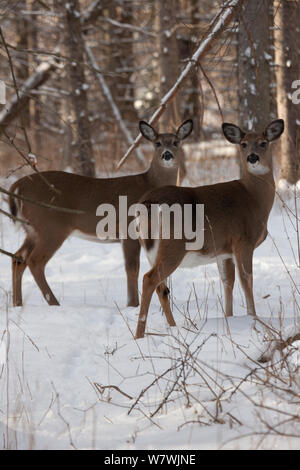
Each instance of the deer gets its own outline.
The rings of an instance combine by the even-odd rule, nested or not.
[[[16,181],[10,188],[9,206],[11,214],[15,217],[19,215],[24,222],[22,225],[26,235],[25,240],[12,259],[12,286],[14,306],[22,306],[22,279],[24,271],[28,266],[36,283],[49,305],[60,305],[47,282],[45,275],[45,266],[67,238],[72,234],[94,241],[104,241],[97,238],[96,227],[99,219],[96,215],[97,207],[102,203],[108,203],[117,208],[120,194],[126,196],[129,205],[137,203],[144,193],[151,189],[170,184],[176,184],[179,171],[184,168],[182,141],[189,136],[193,128],[193,121],[189,119],[182,123],[175,133],[158,133],[151,125],[144,121],[139,121],[139,129],[144,138],[152,143],[153,153],[149,168],[142,173],[108,178],[94,178],[61,171],[47,171],[28,175]],[[138,283],[140,254],[140,245],[138,239],[125,238],[121,239],[117,218],[116,222],[117,228],[116,239],[110,241],[121,241],[127,278],[127,305],[134,307],[139,305]],[[46,203],[57,208],[46,208],[38,203]],[[36,200],[37,204],[28,201]]]
[[[166,203],[169,207],[178,203],[183,211],[185,204],[191,204],[193,208],[191,226],[195,225],[196,204],[204,204],[203,229],[203,244],[196,249],[187,249],[187,237],[176,238],[172,235],[165,239],[161,234],[161,221],[158,225],[158,236],[149,236],[149,232],[140,229],[139,238],[148,258],[151,268],[143,277],[141,304],[135,336],[136,340],[144,337],[149,307],[155,289],[169,326],[176,326],[168,298],[169,290],[166,284],[167,278],[179,267],[191,267],[213,263],[217,264],[225,295],[225,317],[233,316],[233,291],[236,266],[246,301],[247,314],[256,317],[256,313],[253,292],[253,252],[267,237],[267,222],[275,198],[275,185],[272,168],[271,143],[278,139],[284,130],[284,120],[278,119],[271,122],[263,132],[246,132],[232,123],[222,123],[222,130],[225,137],[230,143],[240,145],[241,175],[240,179],[210,185],[195,187],[178,187],[171,185],[155,189],[144,195],[140,202],[147,208],[149,229],[152,223],[149,214],[150,207],[160,207]],[[170,233],[174,234],[174,217],[170,222]]]

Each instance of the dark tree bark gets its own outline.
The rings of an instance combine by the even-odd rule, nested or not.
[[[239,19],[238,50],[238,74],[239,96],[239,118],[241,127],[246,130],[254,129],[259,131],[264,129],[270,120],[271,105],[270,84],[270,62],[272,58],[270,46],[270,29],[269,0],[251,0],[243,3]]]
[[[292,102],[292,82],[300,79],[300,65],[299,61],[300,43],[299,35],[300,7],[298,1],[281,1],[275,0],[275,23],[277,27],[275,31],[275,48],[277,88],[278,115],[285,120],[285,131],[280,140],[281,150],[281,177],[293,185],[300,177],[300,147],[298,142],[300,137],[299,124],[300,119],[299,106]]]
[[[200,70],[196,67],[195,67],[185,87],[181,92],[180,109],[180,114],[183,120],[192,118],[194,123],[193,132],[191,137],[196,141],[199,141],[201,136],[202,113],[201,104],[201,95],[202,93],[200,77]],[[193,33],[185,29],[177,37],[180,61],[188,60],[193,54],[196,47],[196,42],[192,39],[197,37],[197,28],[199,24],[199,17],[201,17],[202,9],[198,0],[190,0],[190,19],[191,25],[196,28],[192,28]]]
[[[138,118],[137,113],[134,107],[134,83],[131,79],[135,66],[135,60],[133,48],[134,35],[133,31],[128,28],[118,27],[114,25],[110,25],[109,32],[111,40],[110,55],[108,69],[116,72],[116,77],[112,77],[110,81],[110,87],[114,100],[120,111],[123,118],[128,126],[136,129]],[[131,0],[125,0],[117,1],[115,0],[110,2],[108,9],[109,17],[127,25],[133,24],[133,8]]]
[[[18,39],[16,45],[17,49],[24,50],[28,49],[29,43],[29,36],[28,19],[27,15],[22,14],[21,10],[26,11],[27,7],[26,0],[22,0],[18,6],[19,8],[17,12],[16,23],[17,35]],[[29,59],[28,54],[21,52],[19,55],[19,60],[16,61],[16,77],[19,87],[28,79],[29,75]],[[29,127],[30,125],[30,118],[29,101],[22,107],[22,113],[25,125]]]
[[[179,74],[179,55],[178,44],[176,38],[176,22],[177,0],[158,0],[159,30],[159,35],[160,39],[159,46],[160,68],[160,94],[162,98],[174,84]],[[181,119],[179,113],[179,96],[177,95],[168,106],[160,121],[162,131],[170,131],[171,128],[176,129],[180,124]]]
[[[176,38],[176,15],[178,4],[178,0],[158,0],[159,19],[160,49],[159,53],[160,61],[160,94],[162,98],[174,84],[179,71],[179,53],[178,42]],[[160,131],[166,132],[175,131],[181,123],[180,110],[179,105],[180,95],[176,95],[174,99],[169,103],[165,112],[162,116],[160,123]],[[182,181],[186,175],[185,155],[181,147],[178,154],[180,157],[178,183]]]
[[[84,67],[84,49],[81,32],[80,7],[78,0],[71,0],[65,5],[66,11],[66,27],[67,45],[69,60],[69,70],[71,90],[71,100],[74,111],[74,129],[76,138],[76,142],[74,155],[78,172],[87,176],[95,176],[95,170],[93,150],[91,140],[91,131],[90,127],[87,94]]]

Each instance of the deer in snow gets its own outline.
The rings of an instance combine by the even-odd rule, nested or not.
[[[15,193],[16,197],[10,195],[9,200],[10,210],[13,216],[19,216],[30,224],[22,224],[26,234],[25,241],[16,253],[12,261],[12,278],[13,300],[14,306],[22,306],[22,277],[25,270],[28,266],[38,286],[49,305],[60,305],[49,286],[45,276],[45,266],[65,240],[72,234],[78,235],[93,241],[99,241],[96,234],[96,227],[99,219],[96,215],[97,207],[103,203],[111,204],[118,210],[119,195],[127,196],[128,206],[137,203],[144,193],[151,189],[170,184],[176,185],[178,170],[184,168],[181,142],[191,134],[193,127],[193,120],[187,120],[181,124],[176,133],[158,133],[151,125],[141,120],[139,124],[140,131],[145,138],[152,142],[154,149],[152,161],[147,171],[138,174],[109,178],[95,178],[59,171],[48,171],[23,177],[14,183],[10,189],[10,193]],[[121,240],[118,217],[116,223],[116,239],[107,241],[121,241],[124,255],[127,278],[127,306],[135,306],[139,305],[138,286],[140,247],[138,239],[125,238]],[[34,200],[38,203],[50,204],[62,209],[61,211],[47,208],[31,203],[28,199]],[[117,218],[120,211],[116,210]]]
[[[186,204],[192,205],[192,213],[191,226],[195,225],[196,204],[204,204],[204,241],[201,249],[186,250],[186,237],[177,238],[170,236],[169,239],[161,236],[161,229],[156,239],[140,231],[140,241],[145,250],[152,268],[144,275],[140,310],[136,332],[136,339],[144,336],[150,302],[155,289],[158,295],[163,311],[170,326],[176,326],[168,300],[168,289],[165,283],[167,278],[179,267],[191,267],[216,262],[225,292],[225,316],[233,316],[233,292],[236,266],[245,297],[248,315],[256,316],[253,292],[252,260],[254,250],[266,239],[268,218],[274,201],[275,191],[270,143],[278,139],[284,130],[284,120],[278,119],[269,124],[262,133],[245,132],[232,123],[223,123],[222,128],[224,136],[229,142],[239,145],[241,162],[242,174],[240,179],[222,183],[193,188],[185,187],[168,186],[155,189],[144,195],[140,202],[148,208],[148,221],[150,226],[149,209],[153,205],[160,208],[163,203],[171,206],[176,203],[183,209]],[[174,225],[174,217],[171,221],[170,234]]]

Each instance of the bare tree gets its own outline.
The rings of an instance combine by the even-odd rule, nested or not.
[[[174,83],[175,79],[178,75],[179,65],[179,57],[178,44],[176,38],[176,15],[178,4],[178,0],[158,0],[157,4],[158,8],[159,30],[159,47],[160,69],[160,93],[161,97],[164,96]],[[179,115],[179,96],[178,94],[168,106],[160,121],[163,129],[165,130],[171,126],[176,127],[181,119]]]
[[[123,118],[127,123],[136,125],[137,115],[134,105],[134,84],[131,79],[135,65],[135,61],[133,48],[134,38],[134,32],[130,27],[133,22],[133,10],[132,1],[124,0],[118,1],[114,0],[110,2],[108,10],[111,18],[116,18],[121,25],[125,24],[129,27],[125,28],[119,27],[111,23],[109,25],[109,34],[111,44],[109,50],[109,57],[108,70],[115,71],[115,76],[111,77],[111,88],[114,99],[120,111]]]
[[[66,23],[67,46],[69,58],[69,68],[71,91],[71,100],[74,111],[74,129],[76,141],[75,150],[75,157],[77,164],[78,171],[84,175],[91,176],[95,176],[95,170],[93,150],[92,146],[87,94],[87,86],[85,78],[84,57],[84,49],[81,31],[80,10],[80,5],[78,0],[71,0],[65,5]]]
[[[18,58],[15,69],[16,73],[16,77],[20,85],[24,83],[28,79],[29,73],[29,58],[25,51],[28,49],[29,43],[29,36],[28,17],[21,14],[21,10],[26,11],[27,4],[26,0],[22,0],[17,11],[16,20],[16,28],[18,40],[17,41],[17,48],[21,51],[18,54]],[[24,107],[21,112],[28,126],[30,125],[30,121],[29,100]]]
[[[282,172],[281,177],[285,179],[292,184],[296,183],[300,176],[300,150],[298,141],[299,139],[299,111],[296,105],[292,101],[291,97],[292,91],[292,82],[300,78],[299,55],[300,44],[299,33],[300,10],[299,1],[281,1],[275,0],[275,55],[277,67],[276,71],[278,111],[279,115],[285,120],[286,130],[281,141],[281,168]]]
[[[270,29],[269,0],[253,0],[244,3],[241,9],[239,20],[238,47],[238,73],[239,95],[239,118],[241,127],[245,129],[255,129],[260,130],[264,128],[270,119],[270,62],[272,58],[270,46]]]

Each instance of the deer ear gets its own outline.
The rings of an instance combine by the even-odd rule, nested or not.
[[[156,131],[152,128],[153,127],[144,121],[140,121],[139,124],[139,129],[142,135],[148,140],[152,142],[156,140],[158,135]]]
[[[234,144],[240,144],[241,141],[245,135],[245,133],[237,126],[233,124],[229,123],[223,123],[222,126],[223,133],[226,139],[230,142]]]
[[[280,119],[278,119],[273,121],[265,128],[264,135],[269,142],[271,142],[279,138],[283,132],[284,130],[284,120]]]
[[[193,121],[190,119],[182,123],[180,127],[178,129],[176,133],[177,137],[181,140],[183,140],[189,136],[193,129]]]

